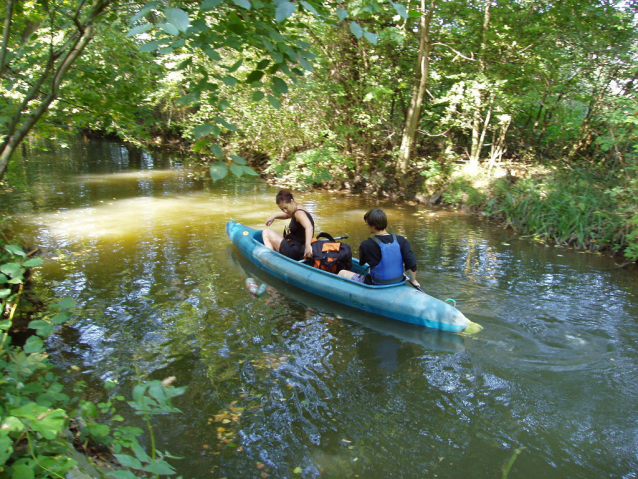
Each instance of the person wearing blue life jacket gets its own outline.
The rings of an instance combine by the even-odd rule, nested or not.
[[[364,221],[369,229],[373,236],[361,243],[359,250],[359,261],[361,265],[368,264],[370,268],[369,274],[363,275],[346,270],[339,271],[339,275],[358,282],[374,285],[380,285],[397,283],[404,280],[404,271],[407,271],[409,279],[415,286],[421,287],[416,279],[417,261],[410,244],[402,235],[391,234],[386,231],[387,225],[387,217],[383,210],[377,208],[369,211],[364,215]]]

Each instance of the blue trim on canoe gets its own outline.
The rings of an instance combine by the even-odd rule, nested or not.
[[[244,257],[259,268],[283,281],[315,295],[366,311],[393,319],[436,329],[452,332],[459,332],[465,329],[468,320],[460,311],[446,303],[416,290],[405,282],[387,285],[370,285],[359,283],[290,259],[266,247],[263,243],[262,232],[231,221],[226,224],[226,231],[231,241]],[[364,272],[357,259],[353,257],[353,272]]]

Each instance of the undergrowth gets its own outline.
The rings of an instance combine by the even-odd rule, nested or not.
[[[121,479],[175,475],[175,470],[166,459],[173,457],[156,449],[150,419],[153,415],[179,412],[171,403],[171,399],[184,393],[184,388],[171,387],[170,380],[162,382],[157,380],[137,385],[133,391],[133,401],[126,401],[145,422],[152,442],[148,452],[137,441],[144,430],[122,424],[123,418],[117,412],[126,398],[112,395],[107,401],[95,404],[82,398],[83,387],[81,383],[76,384],[73,395],[66,394],[59,377],[45,350],[45,338],[72,316],[73,301],[67,297],[49,307],[50,313],[30,321],[29,328],[35,331],[22,346],[12,344],[10,334],[23,290],[25,276],[29,268],[39,266],[43,262],[38,258],[29,258],[22,248],[0,239],[0,398],[0,476],[17,479],[62,478],[78,464],[76,448],[86,451],[89,444],[99,444],[115,459],[116,469],[104,474]],[[112,389],[114,383],[108,383],[105,388]]]

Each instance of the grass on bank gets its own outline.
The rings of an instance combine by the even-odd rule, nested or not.
[[[465,206],[503,224],[519,233],[563,245],[594,252],[609,250],[623,253],[629,261],[638,261],[638,180],[635,175],[625,175],[626,181],[620,181],[613,171],[602,172],[589,169],[575,169],[555,170],[541,170],[521,176],[503,176],[498,178],[469,174],[459,171],[452,178],[443,195],[443,202],[453,206]]]

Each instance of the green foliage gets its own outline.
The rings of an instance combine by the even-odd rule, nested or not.
[[[470,179],[462,177],[457,177],[450,182],[442,196],[443,201],[451,205],[466,205],[472,207],[482,207],[486,204],[487,196],[485,193],[473,186],[472,182]]]
[[[37,332],[21,347],[8,343],[8,335],[27,269],[41,264],[40,259],[29,259],[20,246],[6,244],[0,239],[0,280],[2,284],[1,311],[10,311],[8,318],[0,320],[0,396],[3,400],[0,406],[0,473],[1,477],[34,478],[64,477],[77,463],[68,430],[71,416],[81,425],[78,438],[83,441],[94,441],[110,448],[125,469],[108,473],[117,478],[132,478],[175,474],[175,469],[165,460],[174,456],[156,451],[150,419],[152,415],[179,412],[171,403],[172,398],[183,394],[185,388],[170,387],[173,380],[153,381],[135,386],[132,400],[127,403],[145,419],[152,440],[150,456],[137,441],[143,430],[119,424],[123,420],[113,404],[126,398],[117,396],[97,405],[66,394],[58,376],[52,372],[53,367],[44,349],[44,339],[59,325],[70,319],[74,302],[68,297],[51,306],[53,313],[30,322],[29,327]],[[79,383],[74,391],[77,395],[83,390]]]
[[[597,182],[587,172],[573,171],[568,174],[559,174],[541,179],[523,179],[512,185],[503,179],[494,185],[493,196],[488,205],[488,213],[494,216],[502,217],[506,224],[523,233],[530,234],[541,239],[552,240],[558,244],[571,245],[593,251],[609,248],[619,240],[619,233],[623,228],[623,217],[617,213],[612,198],[611,190],[605,188],[603,181],[599,178]]]
[[[353,166],[352,162],[339,153],[334,147],[325,147],[292,154],[285,162],[272,162],[267,172],[274,174],[281,183],[296,189],[301,190],[318,184],[343,181],[347,178],[347,169]]]

